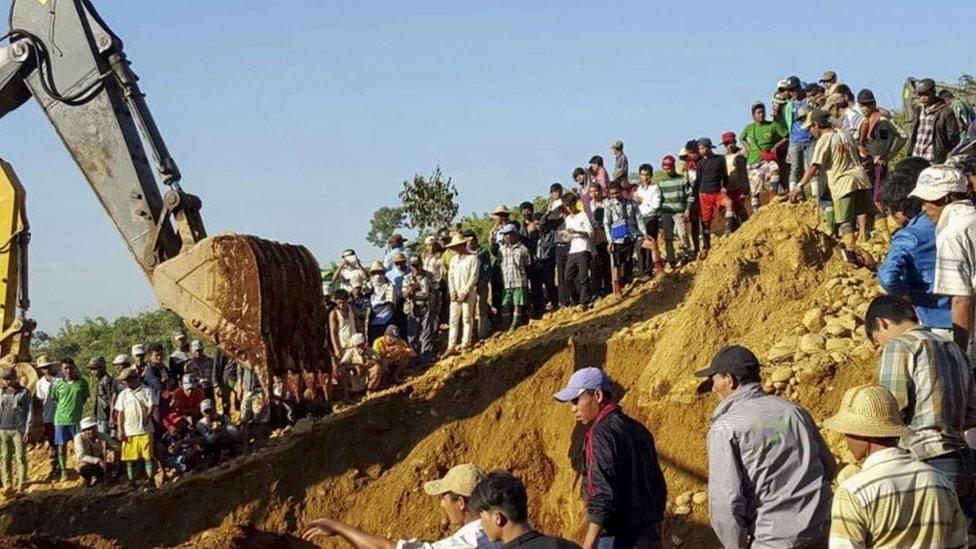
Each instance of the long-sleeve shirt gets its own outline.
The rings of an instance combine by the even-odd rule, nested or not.
[[[405,294],[404,311],[408,314],[413,314],[415,308],[420,307],[426,308],[430,304],[436,303],[438,298],[438,285],[435,281],[433,276],[428,271],[420,271],[418,274],[412,271],[404,277],[404,290]]]
[[[915,459],[909,452],[899,448],[888,448],[874,453],[866,458],[860,471],[840,484],[832,504],[832,520],[829,543],[832,549],[886,547],[967,548],[967,520],[958,502],[952,482],[936,469]]]
[[[626,154],[622,153],[619,155],[615,156],[615,165],[612,179],[611,180],[622,184],[628,181],[629,171],[629,163]]]
[[[637,187],[635,191],[636,201],[639,206],[639,212],[643,218],[655,217],[659,215],[662,203],[662,193],[658,183],[651,183],[645,187],[642,185]]]
[[[472,254],[458,255],[452,258],[448,275],[448,283],[449,293],[452,297],[463,295],[470,295],[476,288],[479,272],[479,260]]]
[[[638,206],[628,199],[620,198],[614,199],[612,198],[604,201],[604,229],[609,239],[616,243],[622,243],[636,238],[640,235],[646,236],[645,228],[639,220]],[[627,235],[623,237],[615,236],[614,227],[625,227]]]
[[[912,434],[904,439],[917,458],[925,460],[968,448],[962,432],[976,425],[976,385],[964,354],[955,343],[943,340],[927,329],[919,327],[911,330],[885,344],[880,363],[879,382],[894,395],[905,422],[912,430]]]
[[[582,211],[566,216],[565,221],[565,229],[570,239],[570,244],[568,253],[593,252],[592,240],[593,234],[593,229],[588,215]]]
[[[96,430],[94,438],[90,439],[82,432],[77,433],[73,438],[75,455],[79,464],[92,464],[97,465],[100,461],[105,459],[105,451],[106,447],[117,448],[121,446],[117,441],[110,436]]]
[[[25,433],[30,424],[32,413],[32,398],[30,392],[25,388],[18,385],[16,388],[10,387],[3,389],[0,393],[0,429],[5,430],[15,430],[21,433]]]
[[[814,422],[806,410],[784,399],[764,393],[758,383],[746,383],[723,400],[714,411],[707,439],[709,470],[708,484],[709,516],[712,527],[724,547],[746,547],[748,535],[753,537],[752,549],[800,546],[825,536],[830,528],[831,480],[836,472],[836,463]]]
[[[950,297],[936,295],[931,291],[935,276],[936,252],[936,241],[935,224],[923,213],[919,213],[903,228],[894,233],[888,253],[878,267],[877,272],[878,282],[888,294],[907,297],[913,304],[923,325],[933,328],[952,328]]]
[[[113,377],[106,374],[94,380],[95,388],[94,414],[96,420],[114,423],[112,420],[114,416],[113,411],[114,404],[117,391],[117,385]]]
[[[717,193],[729,187],[729,178],[725,157],[713,154],[698,161],[696,168],[698,189],[700,193]]]
[[[499,549],[503,544],[489,541],[479,518],[464,525],[449,537],[433,542],[422,541],[414,539],[408,540],[398,540],[395,549]]]
[[[42,415],[44,423],[53,423],[56,409],[56,403],[53,398],[51,392],[54,382],[59,378],[53,377],[50,381],[42,375],[38,380],[35,386],[35,396],[42,404]]]
[[[685,213],[688,207],[688,194],[689,190],[685,178],[677,175],[674,177],[665,179],[658,183],[662,197],[661,212],[670,214]]]
[[[587,432],[584,441],[584,451],[586,502],[588,521],[603,527],[605,534],[616,538],[617,546],[627,547],[663,520],[667,494],[666,482],[660,467],[652,434],[640,423],[624,414],[618,405],[612,404],[603,408]]]

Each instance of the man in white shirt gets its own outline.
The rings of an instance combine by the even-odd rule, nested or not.
[[[446,246],[458,252],[451,260],[448,272],[448,294],[450,299],[449,330],[446,355],[452,353],[456,350],[459,334],[461,338],[461,346],[468,349],[472,344],[474,312],[478,297],[477,287],[479,271],[479,261],[476,255],[471,254],[468,247],[469,239],[458,235]]]
[[[592,297],[590,276],[593,251],[592,237],[593,231],[589,217],[585,212],[580,210],[577,196],[573,192],[563,195],[563,203],[566,213],[564,219],[564,235],[569,244],[566,272],[566,280],[569,287],[568,298],[573,303],[588,308],[591,304]]]
[[[37,359],[38,380],[35,385],[35,398],[42,403],[42,412],[44,439],[47,443],[47,451],[51,468],[47,479],[52,480],[59,478],[61,473],[54,442],[54,419],[56,404],[51,395],[51,389],[54,383],[59,378],[55,374],[55,369],[58,363],[51,360],[45,355]]]
[[[122,370],[117,379],[127,385],[118,395],[114,408],[118,414],[117,425],[119,438],[122,444],[121,459],[125,464],[130,486],[134,486],[138,475],[137,464],[142,460],[145,470],[147,484],[152,485],[155,468],[153,445],[154,424],[152,419],[155,406],[150,388],[143,384],[134,365]]]
[[[971,363],[974,358],[970,344],[973,335],[974,313],[973,295],[976,291],[976,211],[970,198],[967,179],[961,171],[944,165],[934,165],[922,171],[910,196],[921,198],[923,211],[936,225],[936,262],[932,293],[951,297],[951,315],[953,327],[953,339],[961,348],[967,350]]]
[[[356,549],[436,549],[499,548],[500,544],[489,541],[478,514],[468,506],[470,497],[477,484],[485,478],[485,473],[472,464],[463,464],[452,467],[442,479],[424,483],[424,490],[428,495],[440,497],[440,505],[453,527],[458,529],[449,537],[438,541],[428,542],[413,539],[394,541],[369,533],[337,520],[328,518],[320,518],[307,525],[303,532],[303,539],[310,541],[319,536],[339,536]]]
[[[664,266],[657,243],[660,223],[660,212],[662,204],[662,195],[660,187],[653,179],[653,167],[649,164],[642,164],[639,169],[639,184],[636,189],[635,198],[640,216],[640,222],[644,226],[646,238],[641,243],[639,266],[640,273],[644,276],[650,276],[654,273],[663,272]]]

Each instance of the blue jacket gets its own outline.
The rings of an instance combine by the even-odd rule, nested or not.
[[[931,292],[933,283],[936,258],[936,236],[934,223],[921,212],[905,226],[893,235],[889,252],[878,268],[878,282],[889,294],[905,296],[914,304],[921,323],[929,328],[952,328],[950,298],[946,296],[937,296]]]

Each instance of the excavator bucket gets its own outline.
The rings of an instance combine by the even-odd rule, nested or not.
[[[254,236],[227,234],[203,239],[157,266],[150,275],[156,296],[162,306],[182,317],[188,326],[200,333],[244,366],[256,369],[262,382],[267,383],[269,373],[281,378],[289,371],[309,370],[316,371],[324,368],[327,326],[318,263],[305,247],[268,241]]]

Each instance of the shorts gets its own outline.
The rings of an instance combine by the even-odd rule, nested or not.
[[[725,195],[720,192],[716,193],[700,193],[699,199],[701,215],[701,222],[704,227],[709,228],[714,218],[715,211],[721,211],[724,207],[723,203],[725,199]]]
[[[732,211],[738,215],[742,215],[746,213],[746,205],[747,201],[745,191],[744,189],[726,189],[726,195],[732,204]]]
[[[74,436],[80,431],[78,423],[71,425],[54,425],[54,445],[63,445],[73,440]]]
[[[641,220],[644,225],[647,236],[653,239],[657,239],[659,234],[660,218],[657,216],[650,217],[645,217]]]
[[[138,435],[129,436],[127,441],[122,442],[121,461],[151,461],[153,458],[153,448],[152,435],[147,433]]]
[[[514,306],[518,307],[527,305],[528,302],[525,288],[520,287],[518,288],[506,288],[504,291],[502,301],[502,306]]]
[[[868,214],[872,213],[873,208],[871,190],[867,189],[860,189],[852,192],[839,199],[834,199],[834,211],[835,221],[838,225],[846,223],[851,223],[860,215]]]

